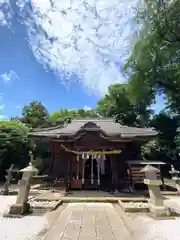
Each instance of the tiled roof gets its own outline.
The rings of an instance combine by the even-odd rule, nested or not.
[[[71,123],[66,124],[63,126],[54,127],[50,128],[43,129],[30,133],[30,136],[45,136],[49,137],[70,136],[76,134],[77,132],[83,128],[86,130],[88,129],[95,130],[99,129],[105,133],[106,135],[113,136],[120,136],[123,138],[129,137],[148,136],[153,136],[157,135],[157,132],[151,128],[143,128],[131,127],[118,124],[120,123],[115,123],[113,119],[107,119],[90,119],[76,120],[72,120]]]

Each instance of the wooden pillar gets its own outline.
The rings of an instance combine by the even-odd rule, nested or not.
[[[94,162],[93,156],[91,156],[91,184],[95,183],[94,182],[93,176],[94,172],[93,162]]]
[[[79,155],[77,155],[76,158],[76,179],[79,179]]]
[[[55,162],[55,150],[54,145],[55,144],[51,143],[51,165],[49,171],[50,169],[50,174],[53,178],[54,177],[53,172],[53,170]]]
[[[72,174],[72,160],[74,159],[70,158],[69,163],[69,188],[71,188],[71,182],[73,177]]]
[[[82,185],[84,185],[84,178],[85,164],[86,160],[83,158],[82,159]]]
[[[100,185],[100,166],[99,157],[97,160],[97,177],[98,189]]]
[[[116,163],[117,159],[112,155],[110,156],[111,160],[112,172],[112,189],[113,191],[117,191],[118,190],[118,186],[117,171],[117,164]]]
[[[114,191],[114,162],[112,156],[110,156],[111,162],[112,178],[111,186],[111,190]]]
[[[118,168],[117,159],[118,161],[116,154],[114,158],[115,162],[115,191],[118,191]]]
[[[132,192],[134,188],[133,183],[131,171],[131,166],[128,162],[128,182],[129,188],[129,192]]]
[[[62,159],[66,162],[65,167],[65,172],[64,179],[66,191],[68,191],[69,187],[69,175],[70,163],[71,155],[68,153],[66,152],[62,155],[64,155],[64,159]]]
[[[115,186],[115,191],[118,191],[119,186],[118,185],[119,181],[118,180],[118,174],[119,176],[118,167],[117,158],[117,154],[113,154],[115,155],[112,155],[114,159],[114,169],[115,173],[114,180],[115,184],[114,182]]]

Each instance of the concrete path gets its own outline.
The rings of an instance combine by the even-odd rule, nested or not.
[[[50,230],[45,235],[42,239],[45,240],[105,240],[127,240],[132,239],[122,220],[114,208],[111,203],[70,203],[64,211],[62,212],[57,220]]]

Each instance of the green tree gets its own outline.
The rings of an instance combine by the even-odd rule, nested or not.
[[[145,126],[148,124],[149,118],[152,113],[152,110],[147,108],[146,104],[147,103],[142,100],[139,104],[134,103],[132,95],[130,93],[130,89],[129,84],[116,84],[109,87],[108,92],[97,104],[97,112],[102,116],[110,117],[114,117],[116,120],[118,122],[125,125],[136,126]]]
[[[164,94],[167,101],[167,106],[173,113],[180,113],[180,60],[179,56],[180,36],[180,15],[178,10],[180,6],[180,1],[156,0],[154,1],[144,1],[143,5],[138,11],[136,18],[141,26],[139,36],[128,61],[124,68],[129,77],[129,79],[136,101],[140,101],[143,97],[150,104],[154,101],[156,94]]]
[[[145,144],[142,148],[142,154],[144,158],[153,160],[157,159],[163,161],[171,163],[172,162],[177,162],[179,159],[179,157],[177,145],[177,137],[178,123],[176,118],[175,117],[171,117],[164,112],[160,112],[162,113],[155,115],[152,119],[150,123],[150,126],[155,128],[158,133],[159,133],[155,140],[149,142]]]
[[[37,101],[34,101],[29,104],[30,105],[25,105],[23,108],[22,115],[22,119],[23,123],[28,124],[26,125],[33,127],[31,128],[44,127],[48,127],[51,123],[49,119],[49,114],[46,108],[42,103]]]
[[[68,118],[76,118],[77,116],[78,115],[76,110],[70,110],[63,108],[65,109],[59,109],[61,110],[57,111],[50,115],[50,118],[53,122],[63,124],[67,119]]]
[[[26,166],[29,161],[28,153],[30,148],[30,145],[28,140],[28,136],[29,128],[24,124],[19,122],[5,121],[0,121],[0,178],[2,179],[5,173],[5,170],[10,167],[11,164],[14,164],[21,168],[22,167]]]
[[[166,101],[165,103],[166,113],[161,113],[154,116],[150,124],[152,126],[160,133],[156,140],[152,142],[152,141],[143,146],[142,152],[146,158],[155,159],[170,162],[174,160],[179,160],[179,154],[178,154],[180,143],[177,131],[179,119],[180,107],[180,60],[179,56],[180,50],[180,15],[178,10],[180,6],[180,1],[160,0],[151,1],[147,0],[137,9],[136,21],[140,28],[137,40],[134,45],[130,56],[124,68],[124,72],[128,75],[131,93],[137,105],[143,100],[150,106],[154,101],[157,94],[164,96]]]
[[[79,109],[78,108],[77,113],[80,119],[81,118],[97,118],[98,116],[96,110],[92,109],[88,110],[84,109]]]
[[[14,116],[9,119],[14,122],[18,122],[21,121],[20,117],[16,116]]]
[[[56,123],[63,124],[68,118],[73,119],[78,119],[90,117],[89,118],[97,117],[97,114],[95,110],[87,110],[83,109],[73,110],[64,109],[60,109],[60,110],[50,115],[50,117],[51,121]]]

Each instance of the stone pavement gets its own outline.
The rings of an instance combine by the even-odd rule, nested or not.
[[[45,240],[105,240],[127,240],[131,239],[130,234],[124,225],[123,221],[115,210],[112,204],[108,203],[70,203],[60,215],[57,220],[51,228],[45,235],[42,239]]]

